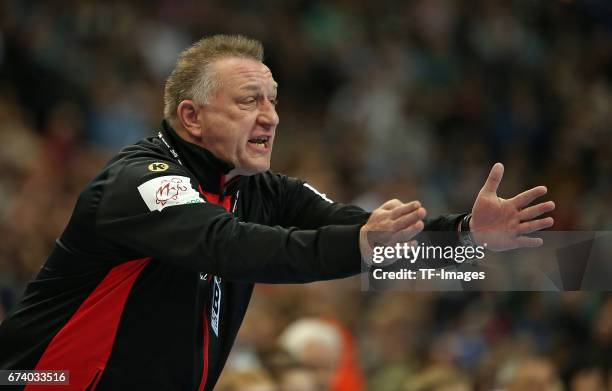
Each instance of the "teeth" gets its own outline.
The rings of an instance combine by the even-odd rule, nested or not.
[[[267,147],[269,141],[269,137],[264,137],[255,138],[248,141],[259,149],[265,150]]]

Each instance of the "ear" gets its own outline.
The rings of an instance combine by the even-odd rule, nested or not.
[[[198,120],[199,115],[198,105],[192,100],[184,100],[179,103],[177,110],[177,117],[183,128],[193,137],[197,139],[201,139],[202,133],[202,129],[200,124]]]

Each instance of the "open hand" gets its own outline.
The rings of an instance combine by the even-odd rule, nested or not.
[[[543,239],[524,236],[530,233],[551,227],[554,223],[553,217],[537,218],[543,214],[554,210],[555,206],[554,202],[550,201],[528,206],[531,202],[547,193],[547,188],[543,186],[538,186],[523,192],[509,199],[504,199],[497,196],[497,190],[503,176],[504,166],[500,163],[495,163],[492,168],[486,182],[480,191],[475,201],[472,211],[472,217],[470,223],[470,230],[475,241],[479,245],[486,243],[489,250],[500,251],[524,247],[540,247],[543,243]]]

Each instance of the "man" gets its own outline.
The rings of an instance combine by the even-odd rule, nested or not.
[[[268,171],[279,117],[275,109],[278,88],[269,69],[262,63],[263,51],[261,43],[239,36],[215,36],[201,40],[182,53],[165,86],[165,121],[159,135],[125,148],[100,172],[80,195],[70,222],[36,279],[28,285],[24,297],[0,327],[0,369],[69,370],[72,389],[157,389],[212,390],[223,367],[245,313],[255,283],[295,283],[346,277],[360,272],[362,258],[368,260],[367,232],[379,231],[396,232],[396,240],[408,240],[424,229],[454,231],[471,226],[477,242],[494,229],[508,231],[506,238],[490,238],[490,249],[540,245],[539,240],[520,235],[553,225],[551,219],[533,219],[554,207],[550,203],[519,209],[547,191],[540,186],[507,201],[494,195],[502,174],[502,166],[497,163],[477,199],[470,219],[458,214],[424,221],[426,210],[417,202],[388,201],[370,215],[357,207],[334,203],[304,182]]]

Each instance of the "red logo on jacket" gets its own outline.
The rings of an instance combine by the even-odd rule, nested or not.
[[[172,200],[176,201],[181,193],[187,191],[188,187],[183,184],[182,179],[178,178],[173,178],[169,180],[162,180],[161,186],[157,189],[156,196],[156,203],[164,206],[167,202]]]

